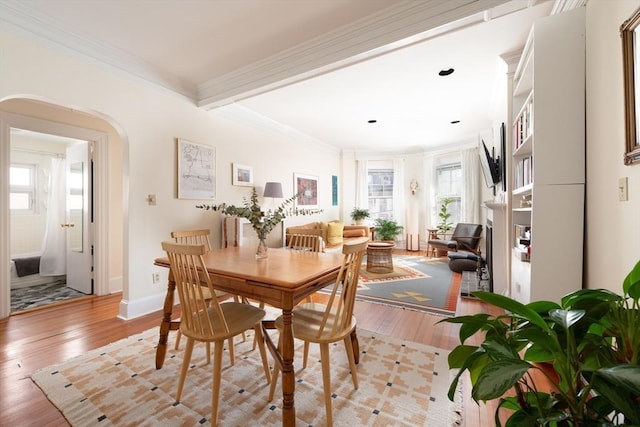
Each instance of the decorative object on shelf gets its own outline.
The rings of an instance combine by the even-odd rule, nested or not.
[[[636,34],[639,27],[640,29],[640,9],[637,9],[631,17],[622,24],[620,30],[622,42],[623,56],[624,87],[625,103],[625,129],[626,137],[624,161],[625,165],[637,164],[640,163],[640,141],[638,138],[638,126],[640,126],[640,100],[636,96],[636,85],[640,83],[635,81],[635,76],[640,68],[640,58],[637,57]]]
[[[454,201],[449,198],[442,198],[440,201],[440,211],[437,216],[441,219],[437,227],[439,233],[444,235],[453,229],[453,224],[449,221],[451,214],[448,209],[448,205]]]
[[[413,195],[415,195],[419,189],[419,185],[417,180],[416,179],[412,179],[410,183],[410,188],[412,196]]]
[[[354,207],[350,215],[353,220],[354,220],[356,225],[363,225],[365,219],[369,218],[370,216],[369,210],[367,209],[360,208]]]
[[[253,186],[253,168],[249,166],[233,163],[232,168],[232,184],[236,186]]]
[[[179,199],[212,199],[216,197],[215,156],[215,148],[210,146],[195,143],[182,139],[177,139],[177,195]]]
[[[294,176],[294,188],[297,194],[295,200],[297,206],[310,209],[317,208],[318,206],[318,179],[316,176],[306,175],[295,173]]]
[[[640,425],[640,289],[640,262],[638,262],[622,282],[622,296],[606,289],[582,289],[561,297],[560,304],[549,301],[538,301],[526,305],[503,295],[485,292],[473,292],[474,297],[505,311],[496,317],[483,313],[445,319],[438,323],[448,322],[460,325],[460,343],[449,355],[449,368],[458,370],[449,390],[449,398],[454,399],[459,379],[467,370],[471,373],[472,395],[475,402],[500,399],[496,407],[496,416],[505,409],[512,411],[505,425],[550,425],[585,426]],[[550,384],[540,389],[533,380],[532,371],[538,371]],[[476,345],[466,341],[477,333],[482,333],[481,342]]]
[[[257,258],[267,258],[267,250],[266,239],[268,234],[287,216],[311,215],[322,212],[322,209],[300,209],[291,207],[298,195],[297,194],[285,200],[276,208],[272,210],[263,211],[259,205],[257,192],[254,186],[250,200],[244,199],[244,207],[238,207],[224,203],[216,205],[197,205],[196,208],[207,210],[219,211],[223,214],[245,218],[250,222],[257,235],[259,242],[256,253]]]
[[[404,227],[400,225],[393,219],[389,219],[377,218],[375,221],[375,234],[378,240],[385,241],[395,241],[396,237],[403,231]]]

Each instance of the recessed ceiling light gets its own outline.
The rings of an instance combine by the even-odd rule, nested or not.
[[[460,123],[460,120],[454,120],[449,123],[454,124]]]
[[[373,119],[369,120],[368,119],[368,123],[373,124],[373,123],[377,123],[377,120]]]
[[[448,76],[452,74],[455,70],[452,68],[448,68],[450,69],[444,69],[438,72],[439,76]]]

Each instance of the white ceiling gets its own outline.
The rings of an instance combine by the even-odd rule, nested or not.
[[[141,78],[189,98],[204,108],[254,113],[306,137],[344,150],[413,151],[469,140],[490,129],[494,100],[506,89],[495,85],[501,69],[500,55],[510,53],[522,47],[534,19],[551,14],[553,0],[135,0],[29,0],[4,0],[0,1],[0,28],[44,41],[50,45]],[[451,76],[439,77],[439,70],[455,68]]]

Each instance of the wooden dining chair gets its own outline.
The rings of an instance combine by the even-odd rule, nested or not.
[[[201,273],[207,269],[202,256],[206,251],[204,244],[183,244],[171,242],[163,242],[162,247],[167,253],[179,296],[182,312],[180,331],[187,338],[175,401],[180,401],[195,342],[214,343],[214,358],[212,372],[213,379],[212,390],[212,409],[210,422],[212,426],[217,425],[217,418],[222,366],[221,362],[224,342],[249,329],[254,329],[267,382],[271,381],[265,346],[260,324],[265,314],[264,310],[254,306],[234,301],[219,302],[217,298],[207,299],[204,290],[204,284],[214,294],[210,275]]]
[[[344,342],[346,350],[354,388],[358,389],[358,383],[354,353],[350,334],[355,330],[356,322],[353,312],[360,268],[366,249],[368,239],[364,239],[343,244],[343,259],[340,271],[327,304],[307,303],[296,306],[293,311],[293,337],[304,341],[304,349],[303,368],[307,363],[309,343],[316,343],[320,345],[325,406],[328,427],[332,425],[330,364],[329,355],[329,344],[340,341]],[[273,400],[279,369],[276,363],[273,372],[269,395],[269,401]],[[278,317],[275,322],[276,327],[281,333],[283,328],[282,317]],[[278,345],[280,349],[282,345],[280,337]]]
[[[321,236],[321,230],[310,230],[309,229],[310,233],[301,233],[289,234],[287,237],[288,241],[287,246],[289,249],[316,252],[322,252],[323,246],[323,240]]]
[[[205,246],[205,252],[209,252],[212,248],[209,237],[210,233],[210,229],[195,229],[191,230],[186,230],[172,231],[171,236],[174,240],[175,243],[190,244],[200,244]],[[239,301],[239,297],[226,292],[214,289],[214,295],[219,300],[223,300],[232,297],[236,302]],[[235,355],[233,339],[230,339],[228,344],[231,364],[233,365],[235,361]],[[178,330],[175,343],[175,350],[179,349],[181,338],[181,332]],[[213,297],[209,293],[209,289],[205,286],[203,290],[208,298],[206,299],[211,299]],[[207,363],[210,363],[210,350],[207,344]],[[244,342],[246,338],[244,332],[242,336]]]

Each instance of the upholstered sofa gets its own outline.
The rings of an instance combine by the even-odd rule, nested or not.
[[[365,237],[370,238],[370,231],[369,226],[363,225],[347,225],[337,220],[328,222],[313,222],[301,225],[287,227],[285,232],[288,243],[290,234],[304,234],[309,232],[309,230],[320,230],[320,235],[323,240],[323,252],[336,251],[341,251],[343,243],[350,240]]]

